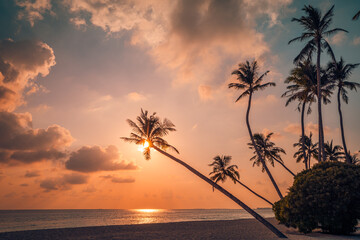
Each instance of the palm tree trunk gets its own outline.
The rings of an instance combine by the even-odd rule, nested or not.
[[[246,121],[248,130],[252,143],[259,158],[265,170],[269,177],[277,192],[280,198],[282,199],[283,197],[280,191],[267,166],[262,156],[261,155],[257,146],[255,143],[250,126],[249,121],[249,115],[251,106],[252,92],[251,90],[250,92],[248,106],[246,114]]]
[[[286,236],[266,220],[241,201],[219,185],[212,181],[192,167],[181,160],[167,153],[159,148],[155,146],[152,146],[153,148],[162,154],[168,157],[176,162],[180,164],[189,170],[197,176],[205,181],[225,195],[236,203],[249,213],[256,219],[264,225],[276,235],[280,238],[287,238]]]
[[[323,126],[322,121],[322,117],[321,98],[321,87],[320,68],[320,62],[321,48],[320,39],[318,39],[317,42],[317,61],[316,65],[317,73],[317,79],[318,107],[318,121],[319,141],[319,151],[318,155],[319,161],[320,162],[323,160],[325,160],[324,145]]]
[[[236,179],[236,183],[237,182],[251,192],[255,195],[262,199],[268,203],[272,206],[273,206],[273,203],[272,203],[268,200],[263,197],[252,190],[244,184],[240,182],[240,181]]]
[[[341,107],[341,101],[340,97],[341,89],[339,86],[337,97],[338,103],[338,110],[340,118],[340,122],[341,134],[343,146],[345,152],[346,160],[347,163],[351,163],[351,162],[347,149],[345,140],[343,124],[343,121]]]
[[[307,159],[305,149],[305,133],[304,118],[304,114],[306,102],[306,99],[304,99],[304,101],[302,105],[301,118],[301,131],[302,131],[301,135],[302,143],[302,147],[303,155],[305,163],[305,168],[308,169],[307,163]]]
[[[283,163],[277,159],[275,157],[274,160],[280,164],[291,174],[295,177],[295,174],[289,169],[283,164],[285,163]]]

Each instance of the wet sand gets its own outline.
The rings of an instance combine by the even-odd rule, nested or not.
[[[0,233],[0,239],[5,240],[9,239],[13,240],[22,239],[36,240],[85,239],[139,239],[143,240],[150,239],[184,239],[188,240],[193,239],[267,239],[279,239],[271,231],[254,219],[242,219],[240,220],[210,221],[185,222],[130,225],[110,226],[71,228],[39,230],[23,231],[16,232]],[[341,240],[346,239],[360,239],[360,230],[350,236],[346,236],[330,235],[317,232],[305,235],[299,233],[294,229],[288,229],[282,225],[278,225],[275,219],[267,219],[273,224],[289,238],[294,240],[327,239]]]

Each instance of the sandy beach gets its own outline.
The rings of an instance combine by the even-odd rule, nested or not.
[[[261,224],[253,219],[242,219],[240,220],[212,221],[182,222],[174,223],[143,224],[135,225],[108,226],[94,227],[71,228],[39,230],[0,233],[0,240],[32,239],[36,240],[43,239],[49,239],[54,240],[59,239],[270,239],[278,239],[274,234]],[[281,225],[276,225],[276,219],[267,219],[276,226],[290,239],[298,240],[315,239],[332,239],[336,240],[347,239],[360,239],[360,231],[350,236],[337,236],[325,234],[318,232],[311,233],[306,235],[298,233],[293,229],[289,229]]]

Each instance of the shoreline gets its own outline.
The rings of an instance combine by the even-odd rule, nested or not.
[[[62,239],[270,239],[279,239],[269,230],[255,219],[240,219],[238,220],[197,221],[162,223],[156,223],[129,225],[98,226],[92,227],[68,228],[49,229],[7,232],[0,233],[0,239],[5,240],[9,239],[13,240],[20,239],[49,239],[53,240]],[[355,234],[347,236],[324,234],[316,231],[309,234],[304,234],[298,233],[295,229],[286,227],[278,224],[275,218],[268,218],[266,219],[286,235],[290,239],[298,240],[315,239],[332,239],[336,240],[351,239],[360,239],[360,228]]]

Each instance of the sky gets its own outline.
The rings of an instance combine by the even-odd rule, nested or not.
[[[132,132],[125,119],[135,120],[142,108],[172,121],[178,130],[165,138],[181,152],[177,156],[207,176],[212,169],[208,166],[216,155],[231,155],[233,164],[239,165],[240,181],[273,202],[279,199],[266,174],[249,160],[254,154],[246,145],[250,141],[245,122],[247,99],[234,103],[240,92],[226,86],[237,79],[231,73],[240,62],[257,60],[260,73],[270,70],[264,81],[276,82],[276,86],[254,93],[250,121],[253,133],[274,133],[272,139],[277,145],[285,149],[284,162],[295,174],[305,168],[292,157],[296,149],[292,146],[300,137],[300,115],[294,103],[285,108],[285,99],[280,96],[287,90],[284,81],[293,67],[293,60],[305,43],[288,44],[289,40],[300,35],[303,30],[292,18],[303,16],[302,6],[310,4],[324,12],[335,4],[332,28],[345,28],[349,33],[339,33],[328,38],[338,60],[342,56],[347,63],[360,63],[360,20],[350,20],[360,8],[360,1],[323,0],[319,1],[281,0],[238,0],[234,1],[206,0],[187,1],[133,0],[65,0],[61,1],[41,0],[0,1],[0,209],[113,209],[161,208],[166,209],[217,208],[237,208],[238,206],[181,166],[157,152],[153,151],[151,160],[146,161],[137,146],[123,142],[119,137],[126,137]],[[359,142],[360,94],[352,90],[349,94],[349,104],[342,104],[347,145],[353,154],[360,150]],[[341,144],[336,98],[332,96],[332,103],[323,107],[325,140]],[[221,184],[251,208],[268,207],[267,203],[257,198],[239,185],[229,181]],[[292,176],[279,165],[269,168],[284,195],[292,184]],[[306,116],[306,133],[312,132],[317,140],[317,117],[315,104],[311,115]],[[350,80],[360,82],[360,68],[353,70]],[[324,52],[321,61],[323,67],[330,59]]]

